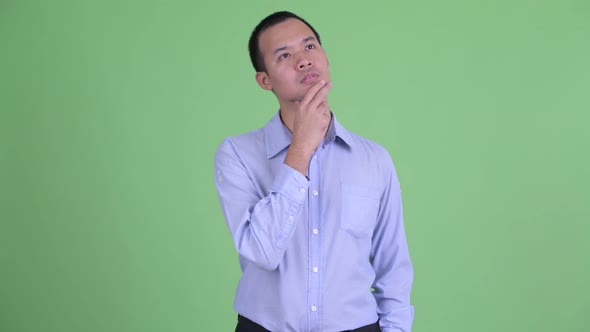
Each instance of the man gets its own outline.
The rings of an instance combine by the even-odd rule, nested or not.
[[[239,255],[242,276],[237,289],[234,307],[239,315],[236,331],[365,331],[410,332],[413,319],[413,307],[410,302],[413,273],[404,231],[399,183],[389,154],[378,144],[349,132],[337,122],[328,105],[327,95],[332,86],[328,61],[318,34],[308,22],[292,13],[278,12],[267,17],[253,30],[249,45],[251,59],[256,72],[256,81],[262,89],[273,91],[281,110],[261,129],[239,136],[227,138],[219,146],[215,159],[216,184],[222,209]]]

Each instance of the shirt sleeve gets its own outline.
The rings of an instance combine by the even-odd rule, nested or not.
[[[373,237],[373,246],[371,250],[371,258],[376,277],[373,285],[375,298],[377,302],[381,328],[383,332],[411,332],[414,315],[414,308],[410,303],[410,296],[413,280],[413,269],[409,254],[404,227],[400,186],[391,158],[387,155],[388,163],[385,189],[381,197],[380,206],[376,228]]]
[[[301,208],[307,196],[307,191],[309,184],[306,178],[300,173],[286,164],[282,164],[275,177],[268,193],[262,194],[248,170],[248,166],[240,156],[230,139],[226,139],[218,148],[215,158],[215,181],[222,210],[239,255],[262,269],[273,270],[277,268],[283,257],[286,247],[294,232],[295,227],[300,217]]]

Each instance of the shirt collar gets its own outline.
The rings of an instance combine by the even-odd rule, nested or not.
[[[291,142],[291,134],[287,127],[282,122],[279,111],[276,113],[264,127],[264,132],[266,147],[267,158],[270,159],[289,146]],[[334,113],[332,113],[332,118],[325,138],[323,144],[327,144],[333,141],[343,143],[352,149],[353,141],[351,133],[344,128],[336,119]]]

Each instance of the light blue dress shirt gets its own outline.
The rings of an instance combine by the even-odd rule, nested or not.
[[[283,162],[292,136],[277,114],[262,128],[249,133],[225,139],[218,148],[215,158],[215,180],[222,209],[238,253],[242,272],[233,306],[237,312],[271,331],[288,332],[325,332],[350,330],[379,321],[383,332],[410,332],[414,314],[410,300],[413,272],[404,230],[399,182],[388,151],[376,143],[347,131],[338,123],[333,115],[326,137],[314,153],[309,164],[308,179]]]

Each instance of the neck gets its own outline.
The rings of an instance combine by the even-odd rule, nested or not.
[[[279,113],[281,120],[291,133],[293,132],[294,118],[295,113],[298,110],[294,107],[285,107],[291,105],[280,105],[280,109]]]

